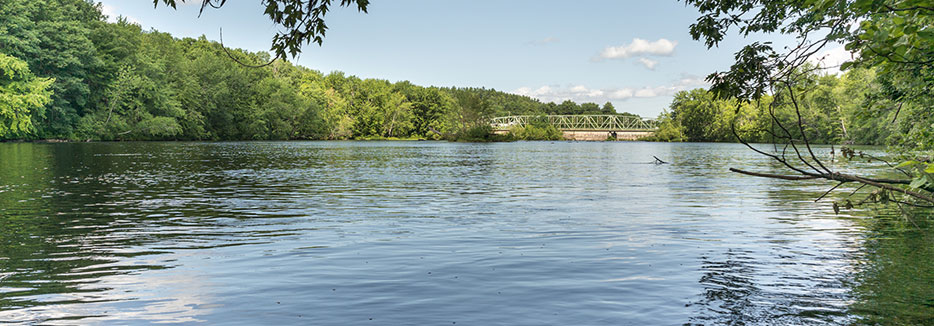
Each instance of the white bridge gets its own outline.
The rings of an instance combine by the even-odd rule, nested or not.
[[[609,138],[633,140],[652,135],[657,129],[657,124],[655,120],[638,117],[618,115],[526,115],[522,116],[512,116],[496,117],[491,120],[491,125],[495,133],[503,134],[508,133],[511,128],[537,124],[546,124],[551,125],[562,131],[567,139],[578,140],[605,140]]]

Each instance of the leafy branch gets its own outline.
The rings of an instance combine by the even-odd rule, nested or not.
[[[934,10],[928,1],[903,0],[684,0],[687,4],[695,6],[702,14],[690,28],[692,38],[704,41],[708,47],[717,46],[733,28],[743,35],[755,33],[776,33],[792,35],[798,39],[796,45],[781,51],[769,42],[753,42],[736,53],[735,62],[728,71],[711,73],[706,79],[712,83],[711,90],[718,98],[737,99],[736,115],[730,126],[735,138],[752,150],[782,164],[794,175],[771,174],[731,169],[735,172],[753,176],[796,181],[820,179],[836,182],[834,186],[819,197],[818,201],[844,184],[855,183],[876,188],[863,202],[888,202],[924,207],[934,204],[934,165],[917,161],[903,163],[897,166],[880,159],[904,175],[905,179],[881,179],[839,172],[823,162],[814,152],[807,130],[798,93],[807,89],[801,82],[816,71],[827,68],[812,64],[816,55],[832,44],[844,44],[846,49],[854,54],[850,61],[839,65],[840,70],[860,66],[875,69],[889,79],[905,80],[906,90],[890,92],[901,113],[904,102],[925,97],[934,82],[930,74],[934,68]],[[765,108],[773,130],[765,130],[774,143],[772,151],[757,148],[744,139],[735,129],[742,104],[758,103],[766,95],[787,100],[793,108],[794,122],[785,124],[776,116],[775,108],[780,101],[774,100]],[[853,158],[853,150],[843,149],[844,158]],[[889,194],[901,194],[905,199],[896,198]],[[840,208],[835,202],[835,212]]]
[[[332,0],[261,0],[265,7],[264,14],[270,18],[275,24],[283,28],[272,39],[271,50],[275,56],[268,63],[256,66],[243,63],[228,53],[228,56],[244,66],[251,66],[258,67],[265,66],[278,59],[285,59],[290,56],[294,58],[300,54],[303,46],[313,42],[321,46],[328,28],[325,22],[326,14],[331,10]],[[154,6],[161,4],[177,9],[177,3],[200,1],[199,18],[207,8],[219,9],[226,4],[228,0],[153,0]],[[340,0],[339,7],[348,7],[355,6],[358,11],[366,13],[370,0]]]

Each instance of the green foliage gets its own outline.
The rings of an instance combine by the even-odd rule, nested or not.
[[[92,32],[101,24],[102,18],[98,8],[83,0],[57,0],[43,1],[21,0],[8,0],[0,2],[0,53],[23,59],[28,64],[31,71],[41,77],[55,79],[51,86],[52,100],[44,110],[35,110],[33,118],[36,128],[37,136],[41,138],[65,138],[73,136],[73,126],[88,106],[88,99],[93,93],[88,81],[94,78],[98,68],[101,64],[91,39]]]
[[[30,71],[25,61],[0,53],[0,140],[27,136],[34,131],[34,123],[32,119],[34,115],[39,114],[44,106],[51,102],[51,95],[50,86],[53,81],[48,79],[36,78]]]
[[[495,142],[510,141],[514,140],[511,134],[502,135],[498,134],[494,134],[491,126],[487,124],[480,124],[461,130],[447,138],[449,141],[467,142]]]
[[[799,129],[794,103],[788,91],[784,90],[763,96],[754,102],[743,102],[733,99],[717,99],[712,92],[700,89],[677,93],[668,111],[662,113],[658,118],[659,129],[651,140],[666,141],[696,141],[729,142],[737,141],[731,126],[735,123],[737,133],[746,141],[767,143],[778,141],[773,135],[782,135],[785,128],[797,139],[802,139],[802,131],[811,143],[830,144],[900,145],[909,137],[916,139],[928,139],[923,136],[912,136],[923,133],[928,130],[910,115],[897,115],[889,109],[898,105],[885,98],[884,81],[877,78],[875,71],[861,68],[851,70],[840,76],[831,75],[805,74],[799,81],[795,95],[802,121]],[[880,123],[880,121],[895,121],[896,123]],[[772,120],[770,115],[774,115],[778,123]],[[911,110],[906,105],[902,112]]]
[[[736,122],[736,132],[745,139],[751,141],[763,141],[761,131],[768,127],[767,120],[761,119],[755,109],[755,105],[747,103],[740,104],[738,101],[717,99],[714,94],[703,89],[695,89],[676,93],[669,111],[664,112],[658,117],[659,129],[649,140],[665,141],[718,142],[729,142],[738,140],[734,137],[732,124]],[[764,100],[769,101],[770,97]]]
[[[858,0],[854,1],[832,0],[684,0],[687,4],[697,7],[702,14],[690,28],[692,38],[704,41],[708,47],[717,46],[734,27],[743,35],[777,33],[788,34],[798,38],[801,46],[792,48],[786,53],[780,53],[770,42],[749,44],[736,54],[736,61],[729,71],[710,75],[713,85],[711,90],[722,96],[755,99],[767,94],[774,81],[791,76],[790,72],[798,68],[811,56],[827,45],[843,43],[846,49],[857,53],[853,60],[843,64],[842,69],[858,66],[878,68],[884,74],[920,67],[930,67],[933,62],[929,59],[934,53],[934,33],[930,30],[934,20],[934,11],[927,0]]]
[[[261,65],[270,61],[271,55],[224,48],[218,43],[209,41],[204,37],[179,39],[157,31],[147,31],[119,16],[114,23],[107,23],[98,6],[83,0],[52,0],[54,5],[42,5],[35,1],[11,0],[0,2],[0,53],[24,59],[17,67],[27,67],[38,76],[33,82],[37,90],[45,82],[52,99],[39,105],[16,107],[8,125],[16,130],[0,134],[0,138],[64,138],[80,140],[235,140],[296,139],[440,139],[454,137],[459,139],[506,140],[501,136],[480,136],[491,117],[507,115],[570,114],[616,114],[610,102],[601,107],[594,103],[543,103],[532,98],[481,88],[446,88],[417,86],[405,81],[394,83],[376,79],[363,79],[338,72],[324,74],[277,59],[259,69],[238,64]],[[286,7],[303,1],[267,1],[267,5],[276,6],[273,20],[312,19],[308,13],[318,9],[322,19],[329,2],[317,2],[311,7]],[[320,41],[324,30],[323,20],[318,19],[313,33],[279,38],[274,42],[274,56],[297,50],[293,41]],[[555,129],[538,126],[523,131],[525,139],[554,139]],[[363,0],[349,0],[339,3],[343,6],[355,4],[364,10],[368,2]],[[305,33],[304,26],[285,24]],[[176,1],[155,1],[174,6]],[[211,1],[216,5],[223,5],[224,1]]]
[[[916,173],[917,177],[913,179],[909,186],[910,187],[916,189],[921,189],[934,192],[934,163],[920,162],[916,160],[909,160],[911,161],[906,161],[898,165],[897,168],[914,170],[912,172]]]
[[[711,74],[708,78],[714,83],[710,90],[721,97],[754,100],[770,95],[770,88],[777,87],[783,92],[790,83],[796,91],[809,89],[810,77],[801,72],[808,70],[805,63],[822,49],[842,43],[848,51],[854,52],[852,59],[842,65],[841,69],[863,68],[861,73],[849,74],[841,82],[851,84],[835,90],[846,89],[850,102],[838,107],[814,107],[814,111],[840,110],[851,111],[853,105],[862,105],[862,112],[842,115],[842,124],[813,119],[812,124],[840,125],[845,137],[860,143],[879,143],[878,139],[885,139],[899,151],[934,151],[934,114],[930,108],[934,106],[934,38],[934,8],[925,0],[808,0],[802,1],[780,0],[684,0],[688,4],[697,7],[702,13],[690,30],[692,37],[704,41],[709,47],[716,46],[734,28],[744,35],[752,33],[779,33],[791,35],[798,39],[800,45],[782,53],[770,43],[751,43],[736,54],[736,61],[729,71]],[[874,128],[869,121],[891,121],[897,128]],[[827,129],[819,131],[825,139],[837,131]],[[866,89],[855,88],[853,84],[870,85]],[[846,137],[855,130],[858,137]],[[842,128],[847,123],[853,124],[852,128]],[[807,114],[828,115],[824,113],[809,112]]]
[[[563,133],[553,125],[546,123],[544,119],[533,119],[531,124],[524,126],[515,126],[510,129],[510,133],[516,140],[564,140]]]
[[[934,86],[934,10],[930,0],[684,0],[698,8],[703,15],[691,26],[690,32],[695,39],[704,40],[708,47],[716,46],[734,27],[745,35],[752,33],[780,33],[796,37],[797,45],[778,49],[769,42],[749,44],[736,54],[736,61],[727,72],[712,73],[708,78],[713,84],[710,91],[719,97],[749,102],[771,97],[775,100],[768,107],[769,117],[775,116],[780,129],[791,116],[796,119],[782,129],[786,141],[812,140],[822,142],[886,143],[906,157],[930,155],[934,150]],[[842,64],[841,69],[851,71],[842,80],[828,76],[815,78],[810,72],[815,68],[808,65],[821,51],[836,44],[843,44],[853,55],[851,60]],[[911,188],[931,191],[931,180],[927,172],[920,170],[911,175]],[[887,202],[886,189],[879,188],[877,197]],[[932,202],[929,196],[916,193],[913,197]],[[852,74],[854,68],[860,68],[865,72]]]
[[[678,142],[689,141],[684,134],[684,129],[680,121],[681,120],[676,120],[672,113],[668,111],[663,111],[659,116],[657,120],[658,122],[658,129],[653,135],[642,139],[648,141]]]

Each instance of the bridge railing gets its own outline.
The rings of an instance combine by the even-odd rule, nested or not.
[[[657,129],[657,121],[638,117],[615,115],[541,115],[537,116],[527,115],[515,116],[496,117],[491,120],[491,126],[495,129],[501,130],[510,128],[514,126],[524,126],[535,123],[546,123],[554,126],[560,130],[598,130],[615,131],[638,130],[653,130]]]

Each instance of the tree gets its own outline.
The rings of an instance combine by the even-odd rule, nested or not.
[[[717,102],[713,101],[712,94],[702,89],[696,89],[688,92],[680,92],[676,94],[671,105],[672,119],[679,122],[682,127],[682,134],[690,141],[713,141],[710,129],[712,126],[711,122],[715,121],[719,115]]]
[[[407,81],[395,83],[394,87],[395,91],[402,93],[406,97],[406,101],[411,104],[412,128],[412,133],[420,137],[426,137],[439,136],[430,131],[433,129],[437,130],[442,129],[444,117],[454,106],[454,101],[449,94],[436,87],[423,88],[415,86]]]
[[[10,0],[0,2],[0,52],[26,61],[30,70],[38,76],[55,79],[52,85],[52,102],[48,104],[45,110],[36,110],[33,119],[36,123],[36,134],[41,138],[69,138],[73,136],[73,126],[88,106],[88,100],[92,92],[88,83],[94,69],[100,66],[90,34],[95,24],[101,21],[100,9],[83,0],[52,0],[45,2],[25,0]]]
[[[384,137],[414,137],[439,139],[487,124],[489,118],[501,115],[535,115],[557,111],[558,104],[545,104],[533,98],[481,88],[453,88],[421,87],[407,82],[391,83],[384,80],[364,79],[335,72],[327,75],[274,58],[270,53],[229,49],[204,37],[179,39],[155,30],[147,30],[118,16],[112,24],[101,14],[101,5],[85,0],[51,0],[46,2],[10,0],[0,2],[0,53],[22,59],[38,81],[52,81],[47,90],[51,100],[43,106],[33,107],[15,106],[16,134],[6,133],[3,138],[64,138],[74,140],[230,140],[257,139],[338,139]],[[302,4],[321,9],[336,1],[280,1],[263,1],[267,5],[279,4],[281,11],[295,11],[281,4]],[[572,113],[581,113],[580,105],[570,101],[561,104]],[[208,7],[224,5],[224,1],[200,1]],[[347,0],[340,5],[364,5],[369,2]],[[28,133],[24,124],[23,111],[30,113]],[[596,112],[596,104],[588,103],[585,110]],[[245,67],[236,62],[257,66],[269,63],[260,68]],[[169,0],[155,3],[176,4]]]
[[[745,46],[735,55],[736,61],[728,71],[712,73],[707,79],[712,82],[711,91],[719,97],[736,99],[741,103],[756,103],[768,94],[775,94],[775,100],[763,108],[780,131],[773,134],[778,141],[788,145],[795,156],[756,148],[736,134],[749,148],[780,163],[800,176],[773,175],[730,169],[745,174],[792,180],[823,179],[839,182],[832,190],[845,183],[857,183],[877,188],[866,198],[908,204],[929,206],[934,203],[934,162],[910,161],[900,169],[908,178],[882,179],[842,173],[823,163],[811,147],[811,136],[806,127],[815,122],[804,123],[809,108],[804,101],[810,85],[807,75],[819,67],[808,66],[817,54],[835,44],[845,44],[846,49],[854,53],[854,59],[841,65],[842,70],[856,66],[875,69],[886,84],[885,97],[898,104],[890,107],[897,115],[904,109],[913,115],[911,123],[904,123],[909,140],[899,146],[904,152],[934,147],[934,135],[929,131],[934,125],[934,118],[930,113],[934,98],[934,35],[930,30],[934,19],[934,8],[929,1],[916,0],[685,0],[703,13],[690,28],[691,37],[705,42],[708,47],[717,46],[734,27],[743,35],[754,33],[780,33],[796,36],[798,43],[787,51],[779,50],[770,42],[755,42]],[[793,122],[785,123],[776,115],[777,107],[784,104],[793,109]]]
[[[612,103],[608,101],[603,106],[600,113],[609,115],[610,114],[617,114],[615,108]]]
[[[385,103],[384,115],[383,134],[384,137],[394,137],[395,135],[406,134],[413,128],[412,117],[412,103],[408,102],[403,94],[398,93],[394,93],[390,95],[389,101]]]
[[[595,103],[591,102],[588,102],[580,104],[580,114],[601,114],[601,110],[599,105]]]
[[[569,115],[579,114],[581,111],[581,107],[573,101],[569,100],[566,100],[560,104],[559,104],[557,108],[558,114]]]
[[[49,79],[37,78],[29,71],[27,63],[22,60],[0,53],[0,139],[9,139],[19,137],[34,132],[35,126],[32,117],[46,105],[51,102],[51,93],[49,89],[53,81]]]
[[[277,25],[285,29],[277,33],[272,40],[271,50],[274,54],[274,58],[269,63],[277,59],[286,59],[289,54],[293,58],[300,53],[303,45],[313,42],[321,45],[328,28],[324,21],[325,17],[331,6],[331,0],[262,0],[265,7],[264,13]],[[178,3],[201,1],[201,13],[208,7],[218,9],[225,5],[228,0],[153,0],[155,7],[162,3],[175,9]],[[370,0],[340,0],[340,7],[356,6],[357,10],[366,13]]]

